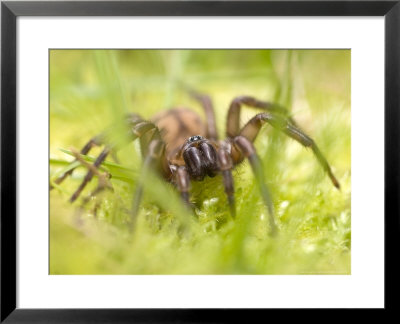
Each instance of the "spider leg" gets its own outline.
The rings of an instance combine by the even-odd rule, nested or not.
[[[255,176],[256,181],[261,192],[262,197],[268,209],[270,228],[271,226],[271,234],[275,235],[277,231],[277,227],[275,221],[273,205],[271,197],[269,190],[267,186],[264,182],[264,174],[261,162],[251,141],[249,141],[246,137],[242,136],[238,136],[234,138],[234,142],[242,153],[249,161],[252,169]]]
[[[154,130],[157,137],[161,138],[157,127],[153,123],[146,121],[135,115],[131,115],[129,122],[130,130],[129,128],[130,139],[134,140],[141,137],[150,131]],[[93,170],[89,169],[82,183],[71,197],[69,202],[74,202],[78,198],[80,194],[87,184],[94,176]],[[114,144],[113,146],[107,145],[97,158],[94,163],[94,167],[98,168],[103,162],[111,151],[113,150],[116,145]]]
[[[189,194],[190,184],[190,180],[189,175],[185,166],[180,166],[175,173],[175,180],[177,188],[180,193],[182,198],[187,206],[190,206]]]
[[[206,116],[207,126],[207,137],[212,140],[218,140],[218,134],[216,126],[215,115],[215,113],[213,105],[210,97],[206,95],[197,92],[191,89],[189,89],[189,93],[192,97],[198,101],[199,101],[203,108]]]
[[[101,134],[99,135],[94,137],[88,141],[82,149],[81,148],[80,154],[85,155],[87,155],[92,147],[101,145],[103,141],[103,135]],[[73,168],[59,176],[54,182],[54,183],[59,184],[63,182],[68,176],[72,175],[73,171],[77,168]],[[50,186],[50,190],[54,188],[53,186]],[[76,158],[74,162],[78,160]]]
[[[82,191],[90,180],[93,178],[94,172],[92,169],[89,169],[82,183],[70,198],[71,203],[75,201],[79,196]],[[95,161],[93,165],[97,169],[106,158],[110,151],[110,147],[106,146],[100,154]]]
[[[165,150],[165,144],[163,141],[155,139],[150,142],[148,151],[146,156],[144,160],[142,170],[138,182],[136,190],[134,194],[132,206],[131,217],[131,222],[130,226],[132,231],[136,222],[137,215],[139,210],[140,203],[142,199],[143,193],[143,184],[147,177],[148,173],[151,168],[155,168],[155,162],[160,159],[163,155]]]
[[[103,145],[106,141],[106,137],[111,133],[112,133],[112,128],[105,132],[104,132],[94,137],[87,142],[83,147],[80,152],[80,154],[85,155],[87,155],[91,149],[95,146],[99,146]],[[58,177],[54,182],[56,184],[61,184],[68,176],[72,175],[72,174],[76,168],[76,167],[69,170]],[[133,120],[134,121],[141,119],[138,115],[133,114],[129,114],[127,117],[127,122],[131,124]],[[110,153],[111,156],[116,163],[120,163],[119,162],[116,152],[116,146]],[[51,191],[54,187],[50,185],[50,189]],[[74,162],[77,161],[75,158]]]
[[[229,154],[225,149],[221,147],[218,151],[218,160],[220,168],[222,172],[224,188],[225,188],[225,192],[227,196],[229,207],[232,218],[236,218],[236,211],[234,195],[234,184],[232,174],[233,163],[231,158]]]
[[[290,116],[290,112],[285,108],[277,104],[269,102],[265,102],[261,101],[249,96],[243,96],[235,98],[231,103],[228,112],[227,121],[227,125],[226,132],[227,136],[232,138],[239,135],[240,127],[240,116],[241,106],[244,105],[254,108],[262,109],[272,113],[278,114],[286,117],[290,121],[292,125],[296,125],[296,123]]]
[[[82,208],[89,202],[91,198],[95,196],[104,190],[108,189],[109,190],[113,191],[113,188],[110,181],[108,180],[111,178],[111,174],[110,174],[106,172],[103,173],[97,168],[93,165],[84,160],[80,154],[72,149],[72,152],[77,160],[83,165],[90,170],[97,176],[99,180],[96,189],[83,200],[81,207]],[[100,205],[98,201],[97,200],[94,209],[94,216],[96,217],[98,207]]]
[[[320,164],[331,180],[334,186],[338,189],[340,189],[340,185],[338,181],[333,174],[329,164],[326,159],[323,155],[314,141],[299,128],[291,123],[290,120],[281,116],[267,113],[261,113],[250,119],[246,125],[240,131],[239,135],[246,138],[251,142],[253,142],[257,136],[262,125],[267,122],[273,127],[283,132],[287,135],[301,144],[306,147],[310,147],[317,159]]]

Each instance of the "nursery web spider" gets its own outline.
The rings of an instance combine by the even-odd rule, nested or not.
[[[235,216],[234,184],[231,170],[247,158],[257,181],[262,198],[268,209],[271,232],[276,233],[276,225],[274,217],[273,205],[268,188],[264,182],[264,170],[253,143],[263,125],[267,123],[277,130],[281,131],[304,146],[310,148],[336,188],[340,188],[339,183],[333,174],[327,161],[313,140],[299,128],[286,109],[274,103],[264,102],[248,96],[241,96],[234,99],[230,104],[226,124],[226,140],[219,140],[215,120],[214,110],[210,97],[192,91],[191,95],[200,102],[204,110],[207,122],[206,123],[193,111],[183,108],[172,109],[157,115],[148,122],[135,114],[130,114],[126,120],[129,131],[130,140],[140,139],[141,150],[144,157],[142,174],[150,168],[157,170],[162,177],[176,186],[185,202],[189,204],[189,190],[191,181],[202,181],[205,176],[214,177],[217,173],[221,173],[231,215]],[[92,147],[104,145],[103,150],[89,169],[83,181],[69,200],[75,201],[89,181],[93,178],[95,171],[116,147],[108,141],[104,135],[100,135],[93,138],[81,149],[80,153],[86,155]],[[242,105],[263,110],[248,121],[242,128],[239,124]],[[132,221],[136,218],[142,195],[142,184],[140,180],[133,199]],[[54,181],[58,184],[74,171],[72,168]]]

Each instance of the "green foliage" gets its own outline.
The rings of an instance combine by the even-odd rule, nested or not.
[[[50,274],[350,274],[351,228],[351,181],[350,50],[52,50],[50,54],[50,178],[54,188],[50,193]],[[210,95],[213,99],[220,136],[224,137],[226,116],[230,100],[239,95],[250,95],[266,101],[274,101],[289,108],[297,122],[316,142],[328,160],[341,184],[340,192],[334,188],[311,152],[282,134],[265,125],[255,143],[264,166],[265,180],[272,193],[279,232],[278,237],[270,237],[267,210],[262,201],[249,165],[245,162],[234,170],[237,217],[233,220],[230,216],[221,176],[192,184],[191,195],[196,207],[194,213],[185,208],[172,185],[151,174],[147,176],[144,188],[144,198],[133,233],[129,229],[129,212],[142,163],[138,143],[128,144],[118,152],[118,162],[108,158],[99,171],[111,175],[112,190],[106,190],[93,197],[82,207],[82,202],[96,188],[98,179],[93,179],[76,203],[70,204],[67,200],[79,185],[87,170],[80,162],[73,162],[72,149],[79,150],[90,138],[106,129],[112,129],[116,140],[124,136],[123,117],[126,112],[136,112],[146,119],[161,111],[174,106],[186,106],[202,114],[201,106],[184,92],[183,85],[188,85]],[[72,176],[59,185],[52,182],[59,175],[78,165]],[[83,160],[92,163],[102,148],[94,148]],[[243,123],[255,114],[257,110],[245,108],[242,114]]]

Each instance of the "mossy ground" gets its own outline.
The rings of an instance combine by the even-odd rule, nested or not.
[[[137,178],[141,171],[141,159],[138,144],[129,144],[118,153],[119,164],[109,158],[103,169],[111,173],[113,190],[96,195],[82,210],[80,200],[71,205],[67,200],[81,181],[87,169],[79,167],[72,176],[50,192],[50,274],[351,274],[351,130],[350,97],[350,50],[288,50],[140,51],[52,50],[50,59],[50,180],[54,179],[74,159],[67,153],[71,148],[80,149],[89,139],[114,123],[118,123],[126,112],[135,112],[147,118],[164,109],[177,106],[185,106],[202,113],[200,106],[180,86],[185,83],[211,96],[214,102],[220,137],[224,135],[226,115],[230,101],[237,95],[250,95],[266,101],[275,101],[289,108],[297,122],[316,142],[327,158],[341,184],[341,191],[335,189],[311,152],[292,140],[266,126],[254,143],[264,164],[265,180],[272,193],[279,232],[277,237],[269,237],[268,215],[247,161],[234,170],[237,217],[231,220],[220,175],[192,185],[192,199],[196,206],[194,215],[185,210],[174,187],[151,175],[146,181],[144,198],[133,235],[129,230],[129,211]],[[255,114],[256,110],[245,108],[242,115],[243,123]],[[97,184],[94,178],[81,197],[87,197]],[[100,153],[99,147],[89,153],[89,158]],[[92,212],[97,204],[97,213]]]

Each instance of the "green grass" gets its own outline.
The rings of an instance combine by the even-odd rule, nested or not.
[[[211,96],[214,102],[220,137],[224,135],[226,113],[231,100],[237,95],[251,95],[263,100],[273,100],[289,108],[297,122],[316,142],[327,158],[341,184],[341,191],[335,189],[310,151],[267,126],[260,133],[255,144],[264,166],[265,180],[272,193],[279,232],[278,237],[270,237],[267,211],[262,201],[248,162],[241,164],[234,171],[237,218],[233,220],[229,214],[221,176],[192,184],[191,196],[196,207],[193,214],[185,208],[173,186],[151,174],[146,179],[143,199],[134,232],[129,231],[129,212],[141,167],[141,158],[138,143],[130,144],[118,152],[119,164],[108,158],[100,171],[110,173],[113,191],[106,191],[93,198],[84,208],[80,208],[82,199],[71,205],[68,200],[87,172],[82,165],[66,180],[50,192],[50,274],[351,274],[351,185],[350,50],[311,50],[287,51],[283,50],[191,51],[124,51],[52,50],[50,59],[50,179],[54,180],[58,175],[79,163],[72,164],[71,148],[79,149],[92,137],[112,125],[118,125],[126,111],[140,113],[145,119],[172,106],[186,106],[202,114],[198,103],[189,97],[180,85],[185,83]],[[98,183],[94,178],[83,193],[82,198],[87,197]],[[248,120],[257,111],[243,108],[242,121]],[[84,159],[91,163],[102,148],[95,148]],[[116,138],[122,136],[124,127],[116,127]]]

